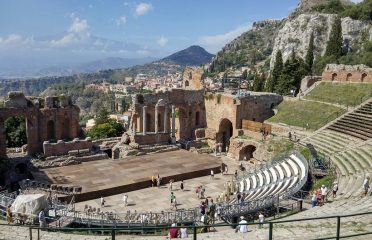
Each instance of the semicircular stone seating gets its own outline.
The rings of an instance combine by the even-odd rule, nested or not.
[[[238,179],[237,185],[240,193],[245,193],[244,201],[254,201],[260,199],[279,195],[281,197],[292,189],[295,192],[301,189],[307,179],[308,167],[307,161],[298,153],[294,153],[283,160],[272,165],[270,165],[260,170],[256,170],[253,172]],[[230,201],[230,205],[236,203],[236,197]]]
[[[303,140],[304,143],[309,143],[313,145],[317,152],[330,158],[338,171],[338,183],[339,189],[336,200],[359,196],[362,194],[362,185],[364,180],[367,175],[372,175],[372,98],[362,104],[350,111],[321,129],[317,131],[311,136]]]

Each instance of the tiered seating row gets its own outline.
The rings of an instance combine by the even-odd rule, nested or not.
[[[259,171],[249,175],[243,179],[242,178],[238,184],[239,188],[239,192],[243,192],[246,193],[244,200],[247,201],[251,201],[259,199],[266,197],[280,194],[293,187],[302,179],[307,178],[307,172],[306,167],[302,160],[298,158],[294,153],[291,156],[277,164],[271,166],[266,169]],[[236,202],[235,198],[231,203]]]

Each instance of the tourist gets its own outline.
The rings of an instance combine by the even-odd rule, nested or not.
[[[321,190],[321,195],[322,203],[323,205],[326,201],[327,203],[327,199],[328,189],[325,185],[322,185]]]
[[[204,202],[206,207],[210,206],[209,205],[209,201],[207,197]]]
[[[11,224],[13,222],[13,218],[11,209],[11,205],[9,205],[6,209],[6,218],[7,224]]]
[[[174,194],[175,193],[171,192],[170,197],[170,202],[171,206],[173,206],[173,202],[175,198]]]
[[[238,173],[236,169],[234,174],[235,178],[236,180],[238,176]]]
[[[222,207],[219,203],[216,208],[216,215],[218,218],[218,220],[221,220],[221,213]]]
[[[44,210],[43,208],[39,213],[38,215],[40,227],[42,228],[46,227],[46,222]]]
[[[264,220],[265,222],[264,215],[260,212],[258,217],[259,219],[259,228],[260,230],[263,226]]]
[[[198,199],[200,199],[200,193],[201,189],[200,186],[197,186],[195,190],[196,196],[197,194]]]
[[[180,187],[181,191],[184,191],[184,184],[183,180],[181,180]]]
[[[175,196],[174,197],[172,208],[173,209],[177,210],[177,200]]]
[[[222,153],[222,146],[220,144],[218,148],[219,152],[219,155],[223,154]]]
[[[212,168],[210,178],[213,179],[214,179],[214,172]]]
[[[241,199],[241,204],[243,204],[246,196],[246,192],[245,194],[243,191]]]
[[[205,207],[206,209],[204,202],[202,201],[199,207],[200,209],[201,216],[202,215],[206,214],[205,213]]]
[[[172,178],[169,182],[169,190],[172,191],[173,186],[173,182]]]
[[[225,173],[227,176],[228,172],[228,165],[225,164]]]
[[[128,199],[128,195],[125,194],[123,197],[124,206],[127,206]]]
[[[212,224],[214,224],[216,211],[216,206],[213,201],[213,199],[211,199],[209,206],[209,214],[211,221]]]
[[[240,203],[241,199],[241,195],[239,191],[236,196],[237,198],[237,203]]]
[[[175,223],[174,222],[171,226],[171,228],[169,230],[169,239],[177,238],[178,236],[178,229],[176,228],[177,224]]]
[[[188,238],[188,236],[187,227],[186,229],[182,223],[180,231],[180,236],[178,237],[183,238]]]
[[[245,219],[243,215],[242,217],[241,215],[240,220],[238,227],[237,225],[236,232],[244,233],[248,232],[248,227],[247,223],[248,223]]]
[[[321,203],[321,198],[322,200],[321,193],[320,187],[316,192],[317,200],[317,204],[320,205]]]
[[[100,200],[101,206],[102,207],[104,207],[105,201],[103,197],[101,196]]]
[[[364,181],[363,184],[364,192],[364,196],[367,196],[368,191],[370,187],[369,185],[370,183],[369,184],[370,178],[371,177],[367,176]]]
[[[288,136],[289,140],[292,140],[292,133],[290,132],[289,131]]]
[[[334,181],[332,191],[333,195],[333,198],[335,198],[338,190],[338,184],[339,183],[335,182]]]
[[[317,200],[318,200],[317,196],[317,192],[315,191],[314,190],[311,200],[312,208],[314,208],[317,204]]]
[[[226,164],[222,163],[221,162],[220,171],[222,175],[224,175],[225,167],[224,165]]]
[[[202,184],[200,192],[200,198],[204,198],[205,196],[205,188]]]
[[[160,176],[159,175],[158,173],[157,177],[156,182],[157,180],[157,187],[160,188],[161,180]]]
[[[156,183],[155,177],[153,174],[151,177],[151,186],[154,187]]]

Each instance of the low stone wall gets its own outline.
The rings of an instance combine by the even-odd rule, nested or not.
[[[231,158],[233,158],[237,160],[242,160],[240,154],[241,156],[241,150],[248,146],[252,146],[256,148],[256,150],[259,146],[260,145],[257,141],[253,140],[240,139],[238,138],[233,138],[230,143],[229,150],[227,156]],[[253,156],[255,159],[255,154],[253,151]],[[247,160],[249,160],[248,158]]]
[[[149,133],[145,135],[133,135],[131,141],[132,142],[134,142],[140,145],[154,144],[157,143],[168,143],[170,139],[170,134],[168,133],[163,133],[153,134]]]
[[[44,155],[45,157],[54,156],[64,155],[68,154],[69,151],[77,150],[86,149],[92,150],[93,145],[92,141],[88,138],[84,140],[77,139],[73,139],[75,140],[69,142],[65,142],[62,140],[58,140],[58,142],[56,143],[51,143],[47,141],[46,140],[43,144],[43,149]]]

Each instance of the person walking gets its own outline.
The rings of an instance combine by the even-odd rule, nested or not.
[[[333,198],[335,198],[338,190],[338,184],[339,183],[335,182],[334,181],[332,191],[333,195]]]
[[[200,198],[204,198],[205,196],[205,188],[202,184],[200,192]]]
[[[370,178],[371,177],[367,176],[364,181],[363,184],[364,192],[364,196],[367,196],[368,191],[370,187]]]
[[[260,230],[263,226],[264,220],[265,222],[264,215],[260,212],[258,217],[259,219],[259,228]]]
[[[227,176],[228,172],[228,166],[229,165],[225,164],[225,173]]]
[[[214,179],[214,172],[212,168],[210,178],[213,179]]]
[[[155,177],[153,174],[151,177],[151,183],[152,187],[154,187],[156,183]]]
[[[44,210],[43,208],[39,213],[38,216],[40,227],[42,228],[46,227],[46,222]]]
[[[9,205],[6,209],[6,218],[7,224],[11,224],[13,221],[13,217],[11,209],[11,205]]]
[[[172,178],[169,182],[169,190],[172,191],[173,185],[173,180]]]
[[[171,206],[173,206],[173,202],[175,198],[174,194],[175,193],[171,192],[170,197],[170,202]]]
[[[157,187],[160,188],[161,180],[160,176],[159,175],[158,173],[156,180],[157,182]]]
[[[103,197],[101,195],[100,201],[101,207],[104,207],[105,201]]]
[[[124,206],[127,206],[128,199],[128,195],[125,194],[123,197]]]
[[[181,191],[184,191],[184,184],[183,180],[181,180],[180,187]]]
[[[180,238],[188,238],[188,236],[187,227],[186,229],[182,223],[180,230]]]

